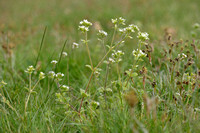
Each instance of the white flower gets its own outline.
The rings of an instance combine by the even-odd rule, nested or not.
[[[142,57],[146,57],[148,55],[142,52],[143,51],[136,49],[138,50],[133,50],[133,53],[132,51],[133,56],[137,57],[135,58],[137,59]]]
[[[90,30],[89,29],[89,28],[85,26],[79,26],[79,30],[83,32],[84,33]]]
[[[25,69],[25,72],[31,74],[35,69],[32,65],[28,67],[26,71]]]
[[[182,55],[178,54],[178,58],[182,59],[187,58],[187,57],[188,56],[183,53],[180,54]]]
[[[137,25],[132,24],[128,26],[131,27],[133,27],[131,28],[135,31],[140,31]]]
[[[99,30],[99,33],[97,34],[99,37],[99,39],[103,39],[108,35],[107,32],[103,31],[104,30]]]
[[[53,79],[55,75],[55,72],[53,71],[49,71],[48,74],[49,77]]]
[[[45,78],[45,74],[42,72],[40,72],[39,76],[39,80],[41,80]]]
[[[117,30],[121,33],[125,33],[125,28],[120,28]]]
[[[61,88],[61,89],[65,91],[68,91],[69,90],[69,86],[63,85],[59,87]]]
[[[116,51],[115,50],[113,54],[112,52],[112,57],[114,60],[114,61],[118,63],[118,62],[122,61],[121,56],[124,55],[124,54],[125,53],[120,50]]]
[[[115,19],[111,19],[111,20],[113,24],[117,24],[118,21],[117,18]]]
[[[56,60],[52,60],[51,63],[51,64],[56,65],[58,62]]]
[[[110,63],[114,63],[115,62],[114,59],[110,58],[108,59]]]
[[[125,18],[119,17],[119,24],[125,25],[125,21],[127,20],[123,19]]]
[[[149,40],[149,36],[148,38],[149,34],[145,32],[139,32],[137,37],[140,41],[144,41]]]
[[[92,23],[85,19],[79,23],[81,24],[79,25],[82,25],[86,27],[92,26]]]
[[[72,48],[73,49],[80,47],[79,46],[79,44],[74,42],[73,41]]]
[[[62,52],[63,57],[66,57],[68,55],[67,52]]]
[[[58,72],[55,76],[56,81],[61,81],[62,79],[63,76],[64,78],[64,74],[59,72],[59,74]]]

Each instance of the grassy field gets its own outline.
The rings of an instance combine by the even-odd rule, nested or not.
[[[0,107],[0,133],[13,132],[75,132],[79,133],[84,132],[110,132],[114,133],[141,132],[189,132],[187,133],[200,132],[200,69],[200,50],[200,44],[199,40],[200,34],[200,13],[200,0],[117,0],[113,1],[103,0],[23,0],[0,0]]]

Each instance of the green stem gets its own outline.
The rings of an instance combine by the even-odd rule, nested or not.
[[[88,44],[87,40],[88,42],[87,37],[87,31],[86,33],[86,37],[84,38],[86,38],[85,42],[87,50],[88,56],[89,56],[90,62],[92,69],[93,71],[93,65],[91,57],[90,52],[88,45]]]

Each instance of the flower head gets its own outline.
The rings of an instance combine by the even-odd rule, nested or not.
[[[81,24],[79,25],[82,25],[86,27],[92,26],[92,23],[85,19],[79,23]]]
[[[126,21],[124,18],[120,17],[119,17],[118,21],[119,19],[119,24],[125,25],[125,21]]]
[[[113,24],[117,24],[118,20],[116,17],[115,19],[111,19],[111,20]]]
[[[135,55],[136,59],[138,59],[142,57],[146,57],[147,55],[146,54],[141,51],[143,50],[136,49],[138,50],[133,50],[132,54],[133,54],[134,57]]]
[[[120,50],[116,51],[115,50],[112,54],[112,58],[115,62],[119,63],[118,62],[122,61],[121,56],[124,55],[124,54],[125,53]]]
[[[85,19],[84,20],[80,22],[79,30],[84,33],[88,31],[89,31],[89,27],[92,26],[92,23]]]
[[[103,31],[104,30],[99,30],[99,33],[97,34],[100,40],[103,39],[108,35],[107,32]]]
[[[187,58],[187,57],[188,56],[183,53],[179,54],[178,53],[178,58],[182,59]]]
[[[35,69],[32,65],[28,67],[25,71],[27,73],[31,74]]]
[[[149,36],[148,38],[149,34],[145,32],[139,32],[137,37],[140,41],[144,41],[149,40]]]
[[[64,91],[69,91],[69,86],[63,85],[61,85],[60,88]]]
[[[66,57],[68,55],[67,52],[62,52],[63,57]]]
[[[79,44],[74,42],[73,41],[72,48],[72,49],[79,48]]]
[[[61,81],[62,79],[63,76],[64,78],[64,74],[59,72],[59,74],[58,72],[55,76],[56,81]]]
[[[45,78],[45,74],[42,72],[40,72],[39,76],[39,80],[41,80]]]
[[[79,26],[79,30],[84,33],[90,30],[89,29],[89,28],[85,26]]]
[[[52,59],[51,64],[56,65],[58,62],[59,61],[53,60]]]
[[[53,71],[49,71],[48,74],[49,77],[53,79],[55,75],[55,72]]]

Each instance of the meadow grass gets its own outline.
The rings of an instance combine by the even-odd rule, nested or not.
[[[199,22],[200,8],[198,8],[200,2],[196,0],[191,1],[187,0],[173,1],[175,0],[143,0],[139,1],[135,0],[111,1],[102,0],[64,1],[48,0],[50,1],[31,1],[21,0],[17,2],[12,0],[0,1],[0,28],[1,32],[0,37],[1,50],[0,61],[0,132],[200,132],[199,107],[200,76],[199,51],[200,47],[199,40],[199,29],[198,25],[194,26],[195,23]],[[87,23],[79,24],[84,18],[93,23],[91,27],[88,21]],[[110,20],[117,18],[117,22]],[[125,22],[121,17],[127,18]],[[129,26],[129,24],[135,24],[134,26]],[[135,26],[139,27],[139,32]],[[122,23],[126,23],[125,27]],[[89,31],[85,31],[88,27]],[[103,30],[107,32],[99,31]]]

